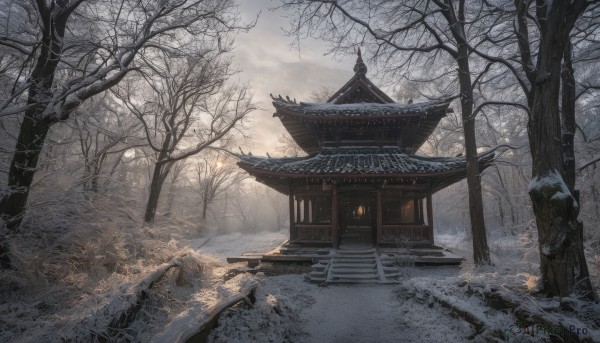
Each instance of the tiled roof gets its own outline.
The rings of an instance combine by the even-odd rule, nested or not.
[[[306,157],[278,158],[257,157],[245,155],[239,157],[241,166],[251,169],[281,174],[318,175],[351,174],[378,175],[383,174],[419,174],[440,173],[465,168],[466,162],[464,157],[426,157],[406,154],[398,147],[392,146],[388,147],[346,147],[324,148],[318,153]]]
[[[343,104],[321,103],[306,103],[302,102],[298,103],[291,102],[274,98],[273,105],[278,109],[285,109],[292,112],[306,115],[323,117],[332,116],[342,116],[346,117],[363,116],[397,116],[401,115],[410,116],[425,116],[435,112],[445,114],[450,102],[440,100],[409,104],[391,103],[384,104],[374,103],[359,103]]]

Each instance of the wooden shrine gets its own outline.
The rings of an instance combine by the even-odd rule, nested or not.
[[[273,99],[275,114],[293,138],[309,156],[276,158],[240,155],[238,165],[261,182],[289,196],[290,230],[290,243],[338,246],[342,237],[353,232],[360,232],[365,242],[381,245],[397,245],[405,241],[413,244],[432,245],[434,240],[432,198],[434,193],[466,177],[466,161],[464,157],[428,157],[416,155],[416,151],[422,146],[444,116],[451,111],[448,100],[443,100],[404,104],[396,103],[366,77],[367,68],[362,59],[359,53],[354,70],[356,74],[325,103],[305,103],[279,97]],[[480,170],[491,164],[493,154],[479,156]]]

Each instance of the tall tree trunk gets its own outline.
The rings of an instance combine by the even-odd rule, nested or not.
[[[502,199],[500,196],[495,196],[498,206],[499,215],[500,225],[503,229],[505,225],[504,218],[504,209],[502,205]]]
[[[473,252],[474,262],[479,265],[490,263],[489,249],[487,241],[487,237],[483,212],[483,205],[479,165],[477,155],[477,151],[475,129],[475,119],[473,116],[473,96],[470,69],[468,58],[468,48],[464,43],[459,43],[457,60],[458,64],[460,89],[461,95],[461,113],[463,121],[463,125],[465,146],[465,152],[467,163],[467,180],[469,200],[469,208],[473,246]]]
[[[9,191],[0,201],[0,214],[5,221],[9,232],[15,232],[19,227],[23,218],[25,208],[43,144],[51,124],[49,120],[35,116],[30,116],[26,115],[21,125],[16,147],[9,171],[8,183]]]
[[[595,223],[599,223],[597,222],[600,221],[600,197],[597,195],[599,194],[598,189],[595,183],[592,180],[591,185],[591,191],[593,203],[594,211]]]
[[[62,13],[53,3],[49,8],[38,4],[39,14],[39,20],[42,30],[42,37],[38,56],[33,70],[29,79],[31,86],[29,87],[27,103],[30,107],[25,111],[9,172],[8,183],[9,193],[0,199],[0,217],[5,220],[8,230],[13,232],[18,229],[22,221],[33,178],[45,139],[52,124],[59,120],[51,113],[45,113],[48,104],[52,96],[53,81],[62,50],[62,45],[68,14]]]
[[[149,196],[144,218],[145,222],[150,223],[154,222],[156,212],[160,196],[161,191],[165,180],[168,175],[170,169],[168,163],[157,162],[155,165],[150,185],[150,189]]]
[[[1,237],[0,238],[0,267],[4,269],[10,269],[11,267],[10,250],[8,242],[7,237],[3,236]]]
[[[562,129],[562,140],[563,156],[565,175],[565,182],[571,191],[573,192],[575,188],[575,180],[576,176],[575,163],[574,140],[576,127],[575,114],[575,109],[576,95],[574,73],[572,62],[572,46],[569,38],[565,46],[562,71],[561,75],[562,83],[561,113]]]
[[[469,48],[464,27],[465,23],[465,0],[454,2],[450,0],[445,0],[442,6],[442,12],[448,23],[453,37],[457,44],[457,52],[453,56],[457,63],[460,91],[461,109],[465,146],[468,191],[469,199],[469,210],[471,226],[471,232],[473,243],[473,252],[474,262],[478,265],[490,263],[489,249],[488,245],[483,212],[483,205],[479,165],[477,154],[475,127],[475,119],[473,115],[473,93],[469,59]]]
[[[37,166],[38,161],[45,139],[50,127],[50,122],[44,118],[34,119],[35,117],[26,115],[21,125],[16,147],[9,171],[8,183],[9,193],[4,196],[0,199],[0,218],[4,220],[9,233],[13,233],[17,231],[21,224],[25,211],[30,189]],[[4,269],[9,269],[12,267],[11,262],[9,246],[6,235],[0,236],[0,266]]]
[[[575,182],[569,180],[565,171],[559,104],[561,73],[561,62],[570,30],[565,20],[568,3],[554,2],[550,9],[542,3],[538,4],[537,11],[538,18],[542,18],[540,43],[536,69],[536,81],[534,85],[528,129],[530,148],[533,160],[532,171],[533,179],[529,187],[529,192],[532,202],[538,230],[543,288],[544,292],[551,296],[569,296],[574,294],[581,298],[598,299],[592,287],[583,250],[583,238],[582,225],[578,220],[579,206],[577,196],[566,182]]]
[[[94,193],[98,193],[99,191],[99,184],[100,174],[102,170],[102,167],[105,156],[103,153],[102,155],[98,156],[94,156],[94,158],[92,166],[92,173],[90,183],[90,190]]]
[[[208,202],[205,200],[204,199],[202,206],[202,220],[205,221],[206,219],[208,206]]]

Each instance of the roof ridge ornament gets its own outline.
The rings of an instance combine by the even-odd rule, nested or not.
[[[362,75],[366,75],[367,69],[367,67],[363,60],[361,55],[361,51],[360,47],[358,47],[357,52],[358,57],[357,58],[355,65],[353,69],[356,74]]]
[[[290,99],[287,95],[285,100],[279,93],[278,97],[274,97],[272,93],[270,93],[270,98],[271,96],[272,100],[286,103],[293,104],[297,104],[296,98]]]

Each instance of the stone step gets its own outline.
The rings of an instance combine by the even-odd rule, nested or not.
[[[369,284],[378,283],[380,282],[376,279],[364,280],[350,279],[338,279],[334,280],[328,280],[327,283],[345,284],[349,283],[354,284]]]
[[[364,254],[336,254],[335,257],[356,258],[364,258],[373,257],[374,253],[366,253]]]
[[[374,275],[368,274],[335,274],[332,270],[331,278],[334,279],[378,279],[378,278],[377,274],[372,274]]]
[[[361,255],[353,254],[337,254],[333,257],[338,258],[356,258],[360,259],[367,258],[374,258],[376,254],[372,253],[368,253],[370,254]]]
[[[395,264],[397,256],[384,254],[380,256],[377,252],[378,250],[371,248],[364,249],[339,249],[332,252],[331,260],[324,256],[316,260],[309,277],[312,282],[343,283],[396,283],[400,281],[400,274],[398,268]]]
[[[374,258],[357,259],[355,258],[339,258],[335,257],[333,263],[373,263],[377,260]]]
[[[335,263],[335,261],[332,265],[332,268],[373,268],[377,267],[375,262],[367,263],[355,264],[357,263]]]
[[[357,255],[372,254],[376,252],[375,249],[368,249],[366,250],[340,250],[336,251],[336,255],[342,255],[340,254],[351,255]]]
[[[365,273],[375,273],[379,272],[375,269],[363,268],[333,268],[331,273],[340,274],[346,274],[350,273],[354,274]]]

